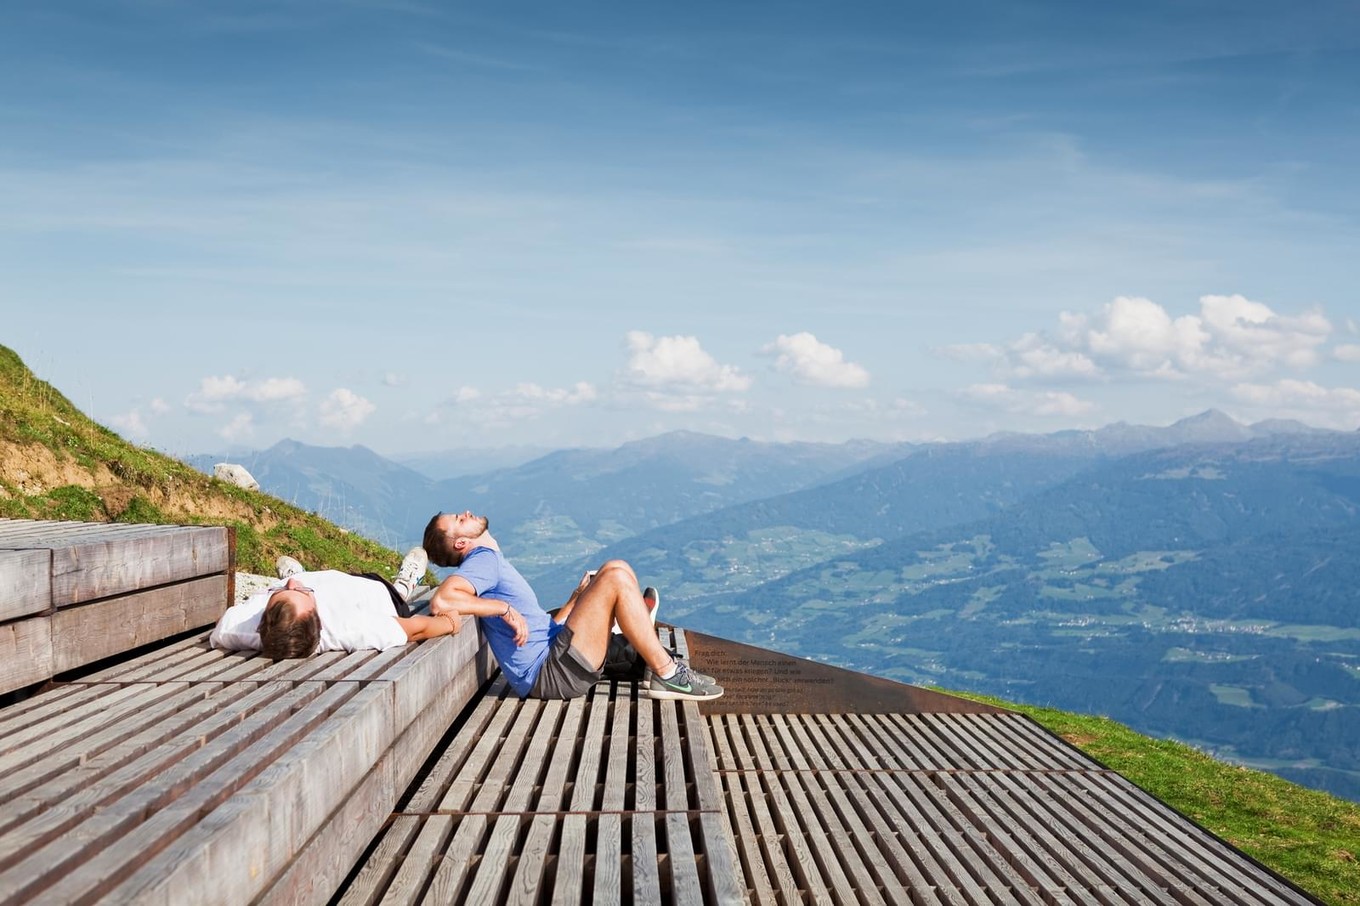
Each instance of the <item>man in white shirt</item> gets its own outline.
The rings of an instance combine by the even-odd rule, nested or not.
[[[291,558],[280,558],[280,573],[288,576],[281,584],[228,609],[219,620],[210,637],[211,647],[232,650],[258,650],[275,660],[307,656],[320,651],[381,649],[459,632],[462,619],[455,615],[405,616],[405,601],[428,565],[422,550],[416,548],[408,555],[393,585],[378,578],[352,575],[334,570],[305,571]]]

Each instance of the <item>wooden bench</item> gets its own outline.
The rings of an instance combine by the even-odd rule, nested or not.
[[[563,703],[517,699],[498,678],[481,700],[465,714],[408,801],[396,812],[367,861],[347,884],[342,904],[383,903],[746,903],[733,842],[724,822],[725,806],[706,741],[705,723],[696,704],[638,698],[636,684],[600,682],[587,696]],[[684,650],[684,631],[661,628],[663,641]]]
[[[116,654],[212,623],[232,598],[232,537],[227,528],[106,524],[0,519],[0,693],[16,690]]]
[[[253,654],[210,650],[205,633],[99,671],[0,711],[0,902],[145,902],[173,904],[253,901],[315,903],[327,901],[372,839],[450,723],[491,674],[493,662],[475,630],[380,652],[333,653],[276,663]]]

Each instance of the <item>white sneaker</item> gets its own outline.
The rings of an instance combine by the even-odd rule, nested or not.
[[[284,555],[279,557],[276,561],[276,571],[279,578],[285,580],[299,573],[305,572],[304,568],[299,561],[289,556]]]
[[[396,576],[393,580],[393,584],[405,600],[409,600],[416,588],[427,571],[429,562],[427,554],[423,547],[414,547],[407,553]]]

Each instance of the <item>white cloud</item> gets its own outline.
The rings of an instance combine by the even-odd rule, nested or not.
[[[383,385],[389,387],[401,387],[407,385],[408,377],[404,374],[393,372],[389,372],[384,374],[382,381]]]
[[[739,392],[747,390],[751,384],[750,378],[743,375],[733,366],[720,364],[702,348],[697,338],[690,336],[675,336],[655,338],[646,332],[632,330],[625,336],[630,357],[626,367],[626,377],[632,383],[642,387],[676,391]]]
[[[597,396],[595,388],[587,382],[578,382],[569,389],[556,388],[548,389],[533,383],[520,383],[509,395],[522,401],[535,403],[540,402],[561,405],[575,405],[595,400]]]
[[[1209,338],[1198,318],[1191,316],[1173,318],[1159,305],[1145,298],[1119,297],[1106,306],[1097,325],[1083,331],[1080,316],[1069,316],[1061,323],[1069,336],[1084,344],[1091,354],[1113,365],[1137,372],[1152,373],[1164,372],[1176,364],[1196,360]]]
[[[337,388],[322,402],[319,412],[319,421],[322,425],[337,428],[343,431],[352,430],[361,424],[377,409],[373,403],[345,388]]]
[[[1278,314],[1267,306],[1238,295],[1206,295],[1200,298],[1199,313],[1174,316],[1159,304],[1143,297],[1120,296],[1094,314],[1063,312],[1053,334],[1028,333],[1003,347],[987,344],[960,345],[942,351],[955,359],[992,360],[997,378],[1022,380],[1091,379],[1122,375],[1160,379],[1203,378],[1237,380],[1283,368],[1298,370],[1315,365],[1334,326],[1318,310],[1292,316]]]
[[[1014,376],[1025,378],[1033,377],[1050,378],[1075,376],[1080,377],[1092,377],[1098,374],[1099,368],[1087,355],[1081,352],[1061,349],[1049,343],[1037,334],[1030,333],[1023,336],[1010,347],[1010,354]]]
[[[251,436],[254,432],[253,416],[249,413],[239,413],[229,422],[217,431],[218,435],[229,441],[234,441]]]
[[[300,399],[306,395],[306,387],[300,380],[293,378],[269,378],[254,382],[243,381],[233,376],[210,376],[202,379],[198,390],[190,394],[185,403],[187,408],[197,413],[213,413],[222,411],[226,403],[243,401],[259,403],[268,403]]]
[[[955,344],[942,347],[937,350],[941,355],[952,360],[966,362],[977,361],[991,363],[1003,363],[1006,359],[1006,352],[1000,347],[987,343],[976,343],[972,344]]]
[[[1341,387],[1328,388],[1310,381],[1285,379],[1271,384],[1238,384],[1232,388],[1233,395],[1243,402],[1260,410],[1262,414],[1282,418],[1296,418],[1312,424],[1343,430],[1353,430],[1360,426],[1360,389]]]
[[[255,402],[268,402],[300,398],[306,394],[306,387],[300,380],[293,378],[269,378],[262,381],[249,383],[244,386],[243,398]]]
[[[1360,362],[1360,344],[1343,344],[1335,347],[1332,352],[1333,357],[1339,361],[1350,363],[1355,363]]]
[[[866,387],[870,382],[870,374],[862,366],[844,361],[843,352],[820,341],[810,332],[802,332],[792,335],[781,335],[772,343],[762,348],[762,353],[777,356],[773,367],[778,371],[790,374],[801,383],[825,387],[849,389]]]
[[[152,414],[157,415],[163,415],[169,413],[172,407],[161,398],[154,398],[149,404]]]
[[[1091,413],[1095,408],[1093,403],[1083,400],[1066,391],[1032,391],[1014,388],[1000,383],[975,384],[960,391],[958,395],[964,400],[985,408],[997,409],[1014,414],[1050,417],[1071,417]]]
[[[143,438],[148,434],[147,427],[139,409],[135,408],[125,414],[110,416],[110,424],[123,434]]]

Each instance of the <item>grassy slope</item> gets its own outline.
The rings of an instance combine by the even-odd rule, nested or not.
[[[0,517],[226,525],[237,529],[237,568],[272,575],[274,558],[285,552],[312,566],[352,570],[391,571],[399,555],[278,499],[215,481],[174,459],[134,446],[86,417],[50,385],[37,379],[11,350],[0,345]],[[1266,774],[1226,765],[1178,743],[1152,740],[1107,719],[993,702],[1020,711],[1328,903],[1360,904],[1360,807],[1298,786]]]
[[[13,351],[0,345],[0,517],[108,522],[229,525],[236,528],[238,570],[272,575],[274,558],[286,552],[311,567],[392,573],[401,559],[396,553],[265,493],[248,491],[211,478],[170,457],[134,445],[89,419],[49,384],[36,378]]]
[[[1295,785],[1273,775],[1221,762],[1179,742],[1151,739],[1109,719],[1010,703],[987,697],[950,692],[1019,711],[1275,871],[1329,904],[1360,904],[1360,805]]]

